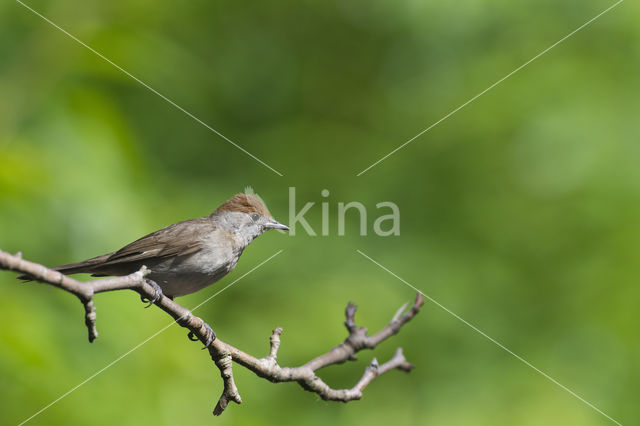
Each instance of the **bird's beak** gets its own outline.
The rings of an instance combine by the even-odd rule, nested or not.
[[[267,229],[272,229],[288,231],[290,228],[287,226],[273,219],[270,219],[265,225]]]

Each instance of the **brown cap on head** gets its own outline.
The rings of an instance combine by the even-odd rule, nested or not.
[[[264,203],[257,197],[251,194],[240,193],[235,195],[230,199],[224,203],[213,212],[213,214],[217,214],[230,211],[249,213],[256,213],[270,218],[271,216]]]

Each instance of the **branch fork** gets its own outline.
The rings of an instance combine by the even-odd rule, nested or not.
[[[269,352],[264,358],[256,358],[216,338],[211,341],[210,328],[201,318],[193,315],[191,311],[165,296],[157,294],[156,287],[145,277],[151,272],[144,266],[136,272],[126,276],[100,279],[87,282],[81,282],[39,264],[22,259],[21,252],[14,255],[0,250],[0,269],[22,273],[39,282],[55,286],[76,296],[83,304],[89,341],[93,342],[98,336],[94,295],[103,292],[129,289],[135,291],[171,316],[180,326],[189,330],[189,335],[204,343],[221,375],[223,383],[223,391],[213,412],[214,416],[222,414],[231,401],[241,405],[242,399],[234,380],[233,369],[234,362],[248,369],[258,376],[275,383],[284,382],[297,382],[303,389],[315,393],[324,400],[347,402],[360,399],[365,388],[379,376],[395,369],[409,372],[413,367],[406,359],[401,348],[397,348],[391,359],[381,365],[374,357],[358,382],[350,389],[333,389],[316,375],[316,371],[328,366],[356,359],[356,353],[364,349],[374,349],[378,344],[399,332],[404,325],[418,314],[425,301],[419,292],[409,311],[406,304],[401,307],[386,326],[370,337],[366,328],[357,326],[355,322],[356,305],[350,301],[345,311],[345,326],[349,334],[344,341],[327,352],[298,367],[283,367],[278,364],[277,357],[283,331],[281,327],[274,328],[269,339]]]

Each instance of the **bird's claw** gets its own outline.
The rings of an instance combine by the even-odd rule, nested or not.
[[[204,349],[208,348],[211,343],[216,339],[216,334],[210,326],[206,323],[204,323],[204,325],[207,330],[207,339],[203,348]]]
[[[147,279],[146,282],[153,287],[154,291],[154,295],[152,299],[151,300],[147,299],[144,295],[141,296],[141,300],[143,303],[147,303],[148,301],[148,305],[144,307],[147,308],[151,306],[159,300],[162,296],[163,295],[161,287],[154,281],[150,279]]]
[[[205,346],[201,349],[207,349],[212,342],[216,339],[216,334],[212,329],[207,323],[204,323],[204,327],[206,328],[207,332],[207,338],[205,344]],[[190,330],[187,337],[192,341],[198,341],[199,339],[192,330],[191,332]]]

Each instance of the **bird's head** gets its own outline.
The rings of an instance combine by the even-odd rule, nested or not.
[[[249,242],[269,229],[289,230],[289,227],[277,221],[272,217],[263,201],[253,194],[238,193],[215,210],[211,216],[216,217],[218,223],[230,231],[248,240],[247,243]]]

